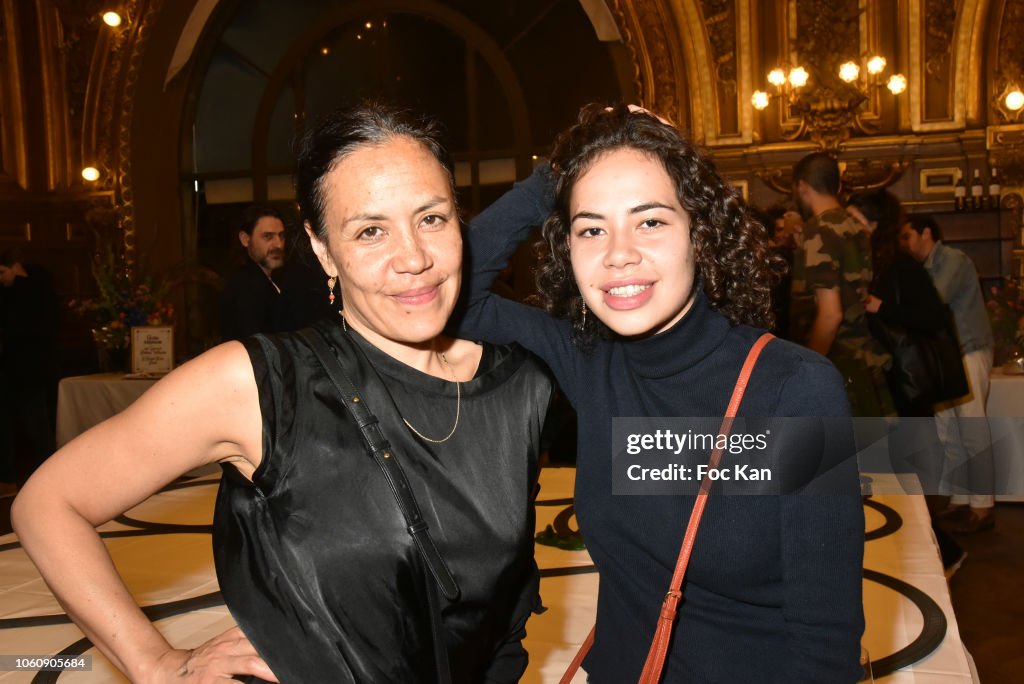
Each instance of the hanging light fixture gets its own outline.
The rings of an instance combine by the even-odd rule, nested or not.
[[[783,124],[790,129],[782,135],[787,139],[794,140],[807,134],[826,149],[833,149],[847,139],[854,129],[868,132],[870,124],[861,119],[862,103],[869,98],[871,91],[884,85],[894,96],[903,93],[907,87],[907,78],[901,74],[893,74],[883,83],[880,77],[887,67],[887,59],[880,55],[870,55],[857,60],[847,60],[835,67],[833,72],[839,80],[828,83],[816,83],[814,88],[803,91],[810,81],[810,72],[800,64],[786,70],[783,66],[774,67],[766,76],[771,88],[755,90],[751,96],[751,106],[760,111],[768,107],[772,99],[785,98],[789,105],[786,115],[799,117],[799,125]]]

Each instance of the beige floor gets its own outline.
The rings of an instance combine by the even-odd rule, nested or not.
[[[916,683],[933,684],[971,681],[965,653],[922,505],[913,497],[879,497],[904,519],[899,532],[867,543],[865,567],[905,580],[926,592],[945,612],[950,629],[938,650],[912,666],[877,681],[893,684]],[[107,539],[108,547],[134,595],[145,605],[165,604],[200,597],[216,590],[208,534],[178,533]],[[527,644],[532,659],[524,683],[556,682],[592,623],[598,577],[593,573],[543,577],[542,592],[548,611],[531,619]],[[0,537],[0,654],[55,654],[81,638],[81,634],[72,624],[13,628],[8,619],[61,613],[59,607],[19,547],[13,534]],[[921,629],[920,611],[900,593],[871,581],[865,583],[865,601],[868,627],[864,642],[874,661],[907,645]],[[209,477],[201,485],[159,493],[129,513],[132,518],[153,522],[198,525],[209,524],[216,487],[216,477]],[[234,624],[223,605],[189,611],[156,622],[172,643],[191,647]],[[574,472],[572,468],[554,468],[543,471],[541,501],[571,498]],[[538,545],[537,556],[541,571],[591,565],[587,552],[571,552]],[[61,674],[59,682],[124,682],[100,654],[94,654],[92,672]],[[551,523],[566,504],[538,506],[538,530]],[[0,683],[31,682],[33,673],[0,672]],[[868,530],[883,525],[884,517],[873,509],[866,509]],[[128,530],[127,526],[112,522],[104,530]]]

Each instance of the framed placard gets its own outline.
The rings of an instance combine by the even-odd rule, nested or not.
[[[950,167],[946,168],[937,168],[921,169],[919,177],[919,191],[923,194],[950,194],[954,192],[954,187],[957,180],[961,177],[962,173],[961,169],[957,167]]]
[[[174,359],[174,326],[144,326],[131,328],[131,374],[148,373],[156,374],[169,372],[173,369]]]

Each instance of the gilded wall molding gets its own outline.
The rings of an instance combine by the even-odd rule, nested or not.
[[[623,37],[633,56],[637,90],[643,106],[676,121],[684,120],[680,93],[682,89],[680,76],[684,66],[677,61],[683,54],[670,10],[659,0],[614,0],[614,13]],[[696,119],[690,119],[693,136],[698,137]]]
[[[96,184],[98,193],[112,195],[121,231],[123,256],[128,270],[134,269],[136,262],[136,241],[134,196],[131,166],[131,140],[135,89],[138,81],[139,69],[147,42],[163,0],[125,0],[120,7],[124,22],[121,27],[111,30],[99,25],[90,64],[88,82],[81,97],[82,108],[81,129],[82,161],[97,167],[102,173]],[[69,21],[82,23],[82,16],[96,15],[99,10],[90,7],[68,12]]]
[[[42,97],[44,128],[46,140],[46,191],[60,191],[68,189],[72,182],[72,149],[66,81],[66,61],[64,57],[64,39],[59,10],[48,2],[37,0],[38,26],[38,39],[41,46],[55,46],[56,49],[41,49],[39,53],[40,79],[42,87]]]
[[[121,104],[118,118],[117,147],[119,192],[122,208],[123,243],[125,262],[129,269],[134,269],[136,262],[136,238],[133,181],[131,170],[131,140],[135,91],[138,81],[140,63],[154,23],[163,0],[141,0],[136,33],[129,50],[121,96]]]
[[[1024,79],[1024,0],[1006,0],[1003,9],[998,39],[997,67],[1002,76],[1013,80]]]
[[[1024,42],[1021,38],[1024,34],[1024,0],[1004,0],[1001,7],[996,41],[988,54],[991,65],[991,89],[989,93],[989,121],[1011,123],[1020,119],[1020,113],[1012,113],[999,101],[1012,86],[1024,87]]]
[[[1005,125],[988,127],[986,131],[986,147],[988,151],[990,163],[998,167],[1002,176],[1002,181],[1005,186],[1024,186],[1024,124]]]
[[[2,146],[2,171],[24,191],[29,186],[24,106],[21,76],[21,59],[19,47],[20,42],[17,23],[18,9],[14,0],[2,0],[3,11],[0,15],[0,31],[2,31],[4,53],[1,61],[4,73],[0,73],[0,87],[3,91],[0,95],[0,105],[6,124],[0,133],[3,137]]]
[[[983,119],[985,108],[983,94],[986,89],[984,62],[986,44],[991,38],[988,31],[987,17],[990,11],[991,0],[979,0],[971,6],[973,13],[972,29],[968,45],[966,72],[971,81],[972,87],[968,83],[963,84],[965,117],[967,125],[976,125],[985,123]]]
[[[714,122],[717,137],[734,137],[741,134],[738,101],[737,15],[735,0],[700,0],[715,86],[715,97],[718,114]]]
[[[908,23],[910,124],[913,131],[919,132],[963,129],[967,126],[969,110],[973,120],[978,114],[978,94],[981,81],[981,52],[985,31],[984,17],[988,6],[987,0],[912,0],[909,4]],[[948,68],[948,84],[952,87],[949,93],[949,117],[929,120],[926,109],[927,95],[925,81],[937,71]],[[948,41],[949,48],[948,65],[942,55],[944,39]]]
[[[939,73],[947,60],[951,57],[951,50],[957,12],[955,0],[926,0],[925,23],[925,72],[933,75]]]
[[[62,50],[64,55],[65,77],[67,91],[68,115],[71,130],[78,136],[78,147],[76,151],[75,161],[92,164],[93,160],[86,160],[85,155],[86,146],[85,142],[86,134],[84,126],[87,95],[91,72],[90,68],[99,38],[98,23],[90,11],[98,11],[98,5],[80,5],[74,6],[66,3],[60,7],[63,38]]]
[[[716,80],[723,91],[735,96],[737,83],[736,36],[736,21],[733,0],[701,0],[701,9],[705,19],[704,23],[709,41],[711,57]]]
[[[710,147],[719,144],[717,125],[719,119],[715,85],[713,79],[713,69],[701,11],[695,0],[667,0],[671,5],[672,30],[682,43],[684,62],[679,67],[680,75],[685,74],[685,101],[679,105],[688,108],[691,138]]]

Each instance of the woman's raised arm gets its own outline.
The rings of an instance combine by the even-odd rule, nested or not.
[[[172,648],[138,608],[94,528],[133,507],[182,474],[200,466],[217,462],[232,462],[249,478],[260,463],[262,426],[252,366],[241,343],[231,342],[215,348],[164,377],[126,410],[79,436],[48,459],[29,480],[12,506],[12,521],[21,543],[68,614],[102,652],[135,682],[230,680],[231,674],[253,674],[273,680],[270,670],[236,627],[191,652]]]

